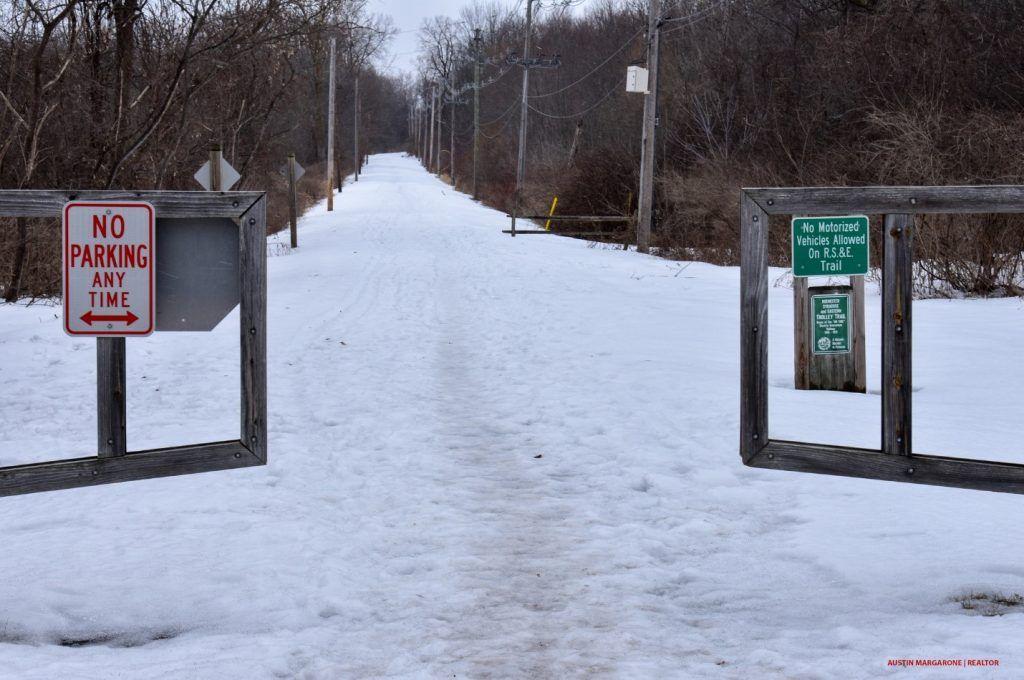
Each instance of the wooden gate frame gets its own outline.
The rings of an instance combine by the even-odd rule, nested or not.
[[[130,452],[126,450],[125,338],[97,338],[98,454],[92,457],[59,460],[0,468],[0,497],[128,481],[264,465],[267,461],[266,282],[266,198],[264,192],[221,192],[0,190],[0,217],[59,218],[67,201],[147,201],[154,207],[157,218],[230,218],[239,224],[241,384],[241,428],[240,439]]]
[[[740,191],[741,247],[741,386],[740,453],[744,464],[754,467],[1024,494],[1024,465],[990,461],[917,454],[912,453],[911,317],[913,290],[913,239],[915,214],[1024,213],[1024,186],[955,186],[937,187],[748,188]],[[882,281],[882,442],[880,450],[768,439],[768,257],[769,215],[853,214],[884,214]]]

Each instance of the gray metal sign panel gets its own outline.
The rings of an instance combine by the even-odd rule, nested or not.
[[[156,231],[156,299],[156,331],[211,331],[239,304],[239,227],[233,220],[225,218],[158,219]]]

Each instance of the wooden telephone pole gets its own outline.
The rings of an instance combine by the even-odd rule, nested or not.
[[[421,164],[426,167],[428,162],[428,156],[427,147],[429,134],[427,130],[428,118],[426,110],[427,106],[426,99],[422,100],[421,123]]]
[[[355,164],[354,177],[354,181],[358,181],[362,164],[362,160],[360,155],[359,134],[360,113],[359,84],[359,77],[357,71],[354,77],[354,99],[353,103],[354,117],[354,126],[353,130],[354,144],[354,158]]]
[[[638,202],[637,237],[637,251],[643,253],[648,253],[650,249],[650,240],[653,206],[655,145],[657,121],[657,105],[659,42],[661,21],[661,0],[649,0],[648,53],[647,57],[648,75],[648,91],[645,96],[643,118],[642,150]]]
[[[517,161],[516,183],[511,224],[511,235],[514,239],[516,233],[516,217],[520,212],[525,170],[525,155],[528,115],[529,67],[532,21],[533,0],[527,0],[523,61],[522,91],[521,96],[519,142]]]
[[[519,143],[517,163],[516,184],[512,214],[510,235],[515,238],[516,232],[516,219],[521,210],[522,194],[524,186],[527,125],[529,105],[529,69],[534,68],[551,68],[558,67],[562,59],[557,55],[553,58],[531,58],[530,54],[533,10],[533,0],[527,0],[526,13],[526,22],[524,42],[524,52],[521,58],[509,57],[508,63],[521,64],[523,68]]]
[[[438,108],[436,120],[436,127],[435,174],[440,176],[442,167],[441,160],[441,152],[443,147],[442,140],[442,131],[444,107],[444,96],[443,89],[437,93],[437,104]]]
[[[478,183],[477,176],[478,170],[479,136],[480,119],[479,115],[480,101],[480,88],[481,66],[482,55],[481,52],[481,31],[479,28],[474,30],[474,40],[476,55],[474,67],[474,115],[473,156],[472,165],[473,169],[472,186],[472,199],[478,199]]]
[[[431,105],[429,138],[428,142],[429,144],[428,161],[427,165],[428,171],[433,172],[434,164],[434,145],[435,123],[436,110],[437,92],[436,86],[432,86],[431,93]]]
[[[451,185],[454,187],[456,184],[454,166],[455,140],[455,111],[456,113],[455,100],[456,94],[453,88],[449,84],[449,91],[452,97],[450,104],[451,108],[450,115],[450,138],[449,161],[449,165]]]
[[[336,39],[332,36],[329,43],[329,72],[328,95],[327,154],[327,178],[326,182],[327,196],[327,211],[333,211],[334,183],[334,139],[335,95],[335,63]]]

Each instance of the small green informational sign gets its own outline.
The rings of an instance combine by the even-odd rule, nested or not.
[[[862,275],[868,273],[869,261],[869,220],[866,215],[831,217],[797,217],[792,219],[792,261],[793,277]]]
[[[812,354],[845,354],[851,352],[850,295],[845,294],[812,295]]]

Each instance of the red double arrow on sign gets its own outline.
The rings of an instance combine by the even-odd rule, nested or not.
[[[91,327],[94,322],[122,322],[129,326],[140,318],[130,311],[123,315],[101,315],[93,314],[91,310],[79,318]]]

